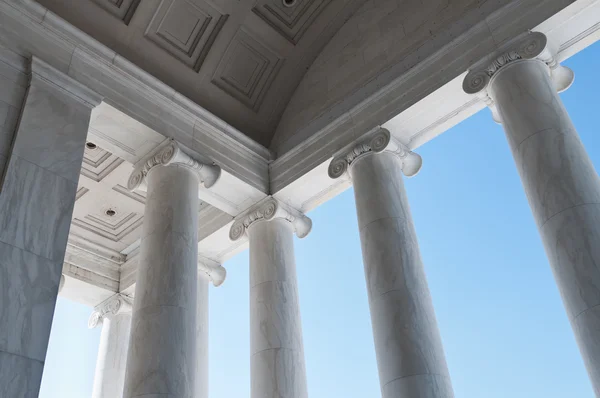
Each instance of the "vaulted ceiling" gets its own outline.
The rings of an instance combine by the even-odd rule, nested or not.
[[[269,146],[280,118],[289,100],[305,73],[321,50],[364,0],[215,0],[38,0],[41,4],[143,69],[265,146]]]

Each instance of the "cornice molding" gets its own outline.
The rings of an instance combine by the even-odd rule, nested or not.
[[[266,194],[269,188],[268,165],[274,156],[271,151],[251,139],[235,128],[177,92],[170,87],[51,12],[34,0],[0,0],[0,33],[3,37],[3,45],[21,56],[36,55],[66,75],[104,96],[107,103],[156,131],[184,143],[186,147],[216,161],[223,169],[242,182]]]
[[[249,229],[254,223],[265,221],[270,221],[276,219],[283,219],[291,223],[297,236],[302,239],[309,234],[312,228],[312,220],[298,211],[286,205],[273,197],[268,197],[246,212],[237,217],[230,230],[229,237],[232,241],[238,240],[247,235]]]
[[[139,189],[145,190],[146,186],[146,179],[148,174],[154,167],[159,166],[177,165],[188,169],[195,173],[205,188],[210,188],[217,182],[221,174],[221,169],[218,165],[202,163],[194,159],[183,151],[178,143],[171,139],[166,145],[158,148],[154,153],[147,157],[140,167],[133,171],[128,181],[128,189],[132,191]]]
[[[127,296],[120,294],[116,294],[95,307],[88,321],[88,328],[92,329],[95,328],[102,323],[103,319],[112,317],[120,314],[131,313],[133,303],[133,299]]]
[[[503,48],[503,52],[498,55],[486,66],[473,68],[466,76],[463,83],[463,90],[468,94],[476,95],[491,109],[495,121],[501,122],[493,100],[490,96],[488,90],[495,77],[509,65],[519,62],[530,60],[537,60],[542,62],[548,66],[550,75],[558,92],[562,92],[568,89],[572,84],[574,80],[574,74],[572,70],[562,65],[558,62],[556,54],[549,43],[546,35],[540,32],[531,32],[522,38],[512,42]]]
[[[40,82],[55,88],[84,105],[92,109],[99,105],[102,101],[103,97],[87,87],[61,72],[35,56],[32,56],[31,65],[31,83]]]
[[[345,175],[352,165],[355,160],[367,154],[376,154],[384,152],[392,153],[398,156],[403,162],[402,171],[408,177],[413,177],[420,171],[422,164],[422,160],[421,156],[411,151],[403,144],[394,139],[388,130],[380,127],[374,134],[363,139],[346,148],[339,155],[335,156],[329,165],[328,170],[329,178],[336,179]]]

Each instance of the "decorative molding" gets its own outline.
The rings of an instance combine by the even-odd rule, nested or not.
[[[142,0],[91,0],[102,8],[117,18],[121,20],[128,26],[138,7]]]
[[[37,82],[41,82],[58,89],[65,94],[79,102],[90,108],[94,108],[102,102],[103,97],[99,95],[90,89],[46,63],[34,55],[31,62],[31,83]]]
[[[247,235],[249,229],[255,222],[269,221],[276,219],[283,219],[291,223],[297,236],[302,239],[309,234],[312,228],[312,222],[310,218],[272,197],[268,197],[243,214],[237,217],[230,230],[229,235],[230,240],[235,241]]]
[[[116,294],[95,307],[88,321],[88,328],[92,329],[95,328],[102,323],[103,319],[111,317],[120,314],[132,312],[133,299],[127,296],[120,294]]]
[[[402,171],[408,177],[414,176],[420,171],[422,164],[422,160],[421,156],[411,151],[403,144],[395,140],[387,129],[381,128],[372,135],[346,148],[341,155],[336,156],[331,162],[328,169],[328,174],[330,178],[335,179],[345,175],[355,160],[366,154],[372,153],[375,154],[385,152],[390,152],[396,154],[402,161]]]
[[[498,113],[493,100],[489,94],[488,89],[495,76],[507,66],[519,62],[529,60],[537,60],[543,62],[548,66],[551,77],[558,92],[562,92],[568,89],[572,84],[574,80],[574,75],[573,71],[559,63],[556,55],[549,44],[547,36],[540,32],[531,32],[524,37],[514,42],[509,43],[502,53],[494,58],[488,65],[482,68],[475,68],[468,73],[463,82],[463,89],[465,93],[475,95],[491,109],[495,121],[502,122]]]
[[[46,8],[33,0],[22,0],[18,1],[0,0],[0,15],[5,29],[1,29],[8,43],[7,48],[21,55],[39,54],[53,66],[108,98],[111,104],[120,110],[134,115],[137,120],[155,131],[168,132],[171,138],[188,143],[191,148],[211,158],[242,183],[266,193],[269,187],[268,174],[268,163],[273,157],[271,151],[251,139],[238,130],[171,88],[123,57],[55,15]],[[157,115],[179,115],[175,118],[165,118]],[[191,143],[189,137],[194,131]]]
[[[295,1],[290,5],[286,4],[283,0],[271,0],[263,4],[255,7],[251,10],[285,38],[295,45],[298,43],[304,34],[324,9],[330,2],[329,0],[301,0]]]
[[[133,212],[128,212],[128,213],[121,215],[112,223],[102,214],[98,215],[92,214],[85,215],[82,219],[78,218],[73,218],[72,225],[106,238],[116,243],[121,242],[123,238],[142,226],[143,222],[143,215]],[[115,206],[110,206],[111,208],[116,210]]]
[[[192,2],[188,0],[163,0],[147,29],[145,35],[158,46],[172,55],[197,72],[200,70],[202,64],[220,31],[227,20],[229,15],[224,15],[205,2]]]
[[[200,256],[199,255],[198,270],[200,275],[204,275],[215,287],[221,286],[226,278],[227,272],[225,268],[220,264],[210,259]]]
[[[84,156],[82,164],[81,174],[91,179],[96,182],[100,182],[108,175],[123,163],[123,159],[122,159],[99,147],[92,149],[85,147]]]
[[[144,192],[133,192],[129,190],[125,187],[119,184],[118,184],[112,188],[112,190],[130,198],[130,199],[134,200],[143,205],[145,205],[146,201],[146,198]]]
[[[77,191],[76,192],[76,196],[75,200],[77,201],[78,200],[82,197],[87,193],[89,192],[89,189],[85,187],[79,187]]]
[[[244,30],[240,29],[233,38],[225,52],[213,76],[212,83],[256,112],[258,112],[269,87],[283,65],[283,58]],[[239,68],[242,64],[245,68]]]
[[[205,188],[210,188],[217,182],[221,174],[221,168],[213,164],[208,164],[202,163],[194,159],[187,154],[180,148],[179,144],[171,139],[166,146],[159,147],[159,149],[149,156],[142,166],[136,169],[131,175],[128,181],[128,189],[132,191],[139,189],[145,190],[146,180],[148,174],[151,169],[157,166],[177,165],[189,169],[197,175],[201,183],[203,183]]]

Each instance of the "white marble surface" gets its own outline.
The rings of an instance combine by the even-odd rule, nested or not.
[[[117,294],[106,301],[95,311],[102,311],[93,313],[92,317],[99,315],[102,329],[95,372],[92,398],[109,398],[122,397],[123,393],[131,323],[131,306],[128,298]],[[93,323],[90,327],[96,327]]]
[[[64,95],[57,96],[52,86],[35,82],[30,88],[27,97],[28,106],[23,113],[23,118],[20,124],[20,135],[13,148],[12,153],[17,156],[49,171],[74,183],[78,182],[84,147],[87,136],[75,132],[87,131],[91,114],[89,107]],[[54,126],[57,134],[47,134],[48,125]]]
[[[61,274],[78,179],[70,177],[79,175],[91,108],[72,100],[70,92],[78,85],[63,74],[59,83],[50,84],[33,79],[24,103],[20,124],[14,134],[12,152],[5,168],[5,174],[0,193],[0,397],[37,397],[39,389]],[[16,126],[13,111],[5,115],[5,123]],[[59,76],[60,72],[48,68],[48,72]],[[11,89],[2,85],[0,91]],[[62,147],[64,152],[55,150]]]
[[[454,397],[440,336],[419,250],[418,244],[402,179],[402,161],[395,154],[384,152],[379,154],[369,153],[355,160],[350,169],[355,195],[365,271],[382,396],[384,398],[412,397],[445,398]]]
[[[189,398],[194,397],[196,358],[197,268],[198,178],[191,170],[175,165],[153,167],[148,174],[148,187],[134,305],[124,398],[160,396],[178,398]]]
[[[600,180],[548,75],[547,66],[539,61],[517,61],[501,69],[491,80],[489,91],[498,108],[513,155],[557,283],[596,394],[600,396],[600,271],[600,246]]]
[[[293,242],[294,229],[290,222],[280,218],[275,218],[269,221],[259,221],[251,224],[248,230],[250,245],[250,325],[251,373],[251,398],[308,398],[300,313]]]
[[[194,398],[209,398],[209,305],[209,284],[207,276],[199,272],[197,288],[197,306],[196,329],[196,351],[197,349],[196,360],[195,393]]]

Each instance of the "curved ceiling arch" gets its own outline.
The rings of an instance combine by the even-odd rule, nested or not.
[[[281,116],[296,88],[315,58],[343,24],[366,0],[264,0],[247,2],[235,0],[80,0],[38,0],[42,5],[190,99],[235,127],[264,146],[269,146]]]

